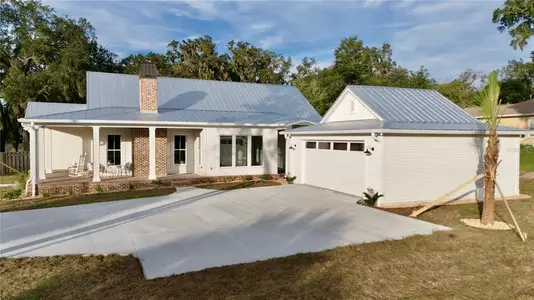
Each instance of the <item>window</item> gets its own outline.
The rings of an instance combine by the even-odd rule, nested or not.
[[[359,151],[363,152],[364,150],[364,143],[350,143],[350,151]]]
[[[261,136],[252,136],[251,139],[251,165],[254,166],[259,166],[263,165],[263,137]]]
[[[309,149],[316,149],[317,147],[317,143],[315,142],[306,142],[306,148]]]
[[[357,107],[356,103],[355,101],[351,101],[351,112],[355,113],[354,112],[356,111]]]
[[[348,143],[334,142],[333,145],[333,149],[335,150],[339,150],[346,151],[348,149],[347,144]]]
[[[248,159],[248,136],[236,136],[236,153],[235,151],[236,157],[236,166],[247,166],[248,164],[247,157]]]
[[[109,165],[121,165],[121,136],[119,135],[108,135],[107,150],[107,160]]]
[[[223,167],[231,167],[232,165],[232,136],[220,136],[220,166]]]
[[[330,144],[332,143],[328,142],[318,142],[318,149],[326,150],[330,150]]]
[[[186,164],[186,136],[182,135],[178,135],[174,136],[174,164]]]

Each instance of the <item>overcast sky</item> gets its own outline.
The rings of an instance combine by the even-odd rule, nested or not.
[[[101,44],[122,56],[132,53],[153,51],[159,53],[165,53],[168,42],[174,39],[179,40],[204,35],[212,36],[220,52],[224,52],[226,43],[231,39],[247,41],[253,44],[292,57],[295,66],[305,56],[314,57],[322,67],[328,65],[333,61],[333,51],[341,39],[355,34],[368,45],[377,46],[385,42],[392,44],[394,59],[401,65],[410,69],[416,69],[422,65],[429,69],[431,75],[439,81],[452,80],[468,67],[486,72],[502,67],[509,59],[528,58],[530,47],[524,51],[514,50],[509,46],[510,39],[506,33],[500,34],[491,20],[493,10],[502,5],[502,1],[385,1],[375,0],[354,2],[342,1],[252,1],[225,2],[205,1],[175,1],[153,2],[131,1],[126,2],[68,1],[48,1],[44,1],[60,13],[75,17],[86,17],[94,26]]]

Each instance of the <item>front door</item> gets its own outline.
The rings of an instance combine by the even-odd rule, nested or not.
[[[187,173],[187,135],[174,135],[172,143],[172,171],[179,173]]]

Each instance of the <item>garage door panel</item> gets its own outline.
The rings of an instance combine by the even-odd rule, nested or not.
[[[355,151],[320,150],[321,149],[306,149],[305,160],[305,164],[304,183],[320,187],[360,196],[365,189],[365,155],[363,152]]]

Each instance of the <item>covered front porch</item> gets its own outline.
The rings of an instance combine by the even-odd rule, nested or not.
[[[278,135],[279,129],[273,128],[229,127],[174,127],[161,125],[155,126],[136,127],[96,125],[25,124],[25,129],[30,133],[30,164],[32,183],[32,195],[35,195],[35,185],[42,184],[96,183],[114,181],[153,181],[157,179],[176,179],[183,178],[277,174],[285,164],[286,141]]]

